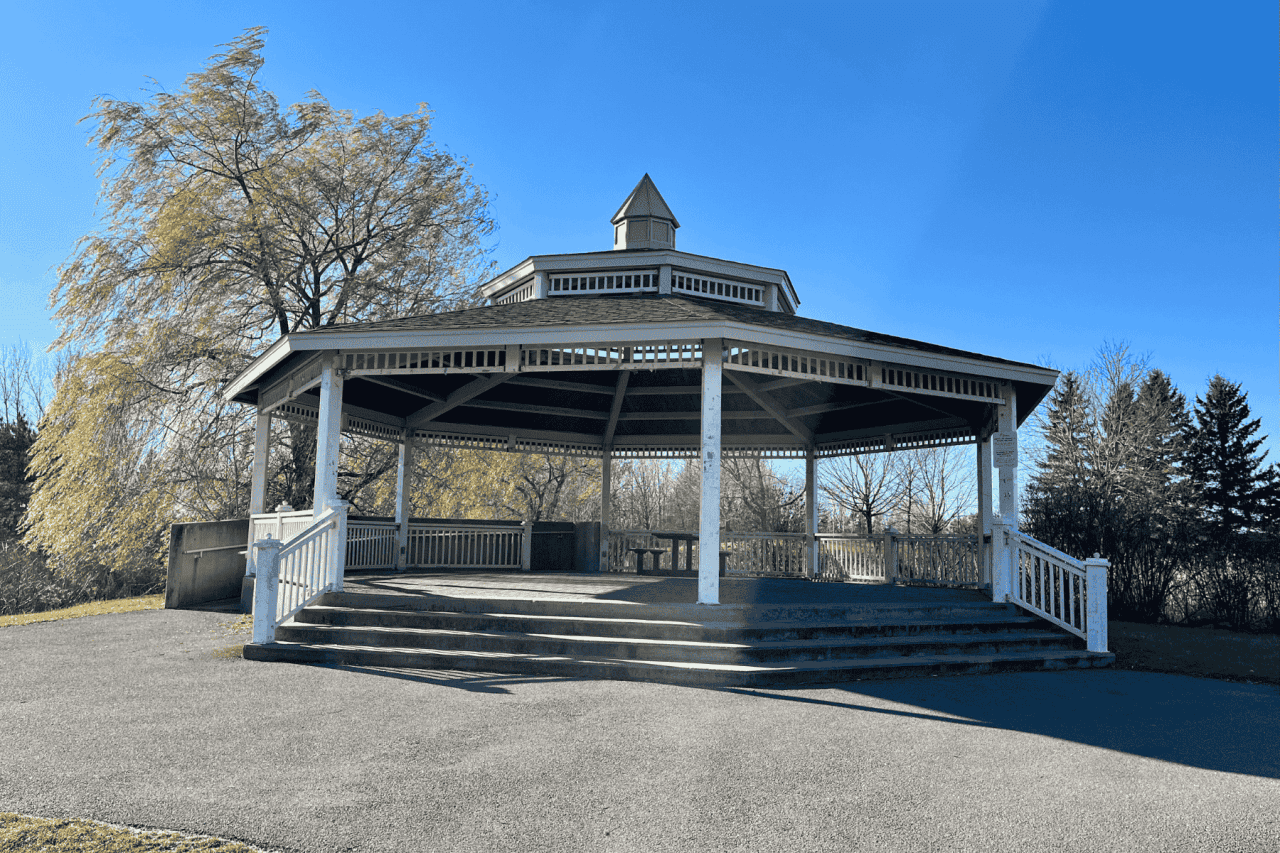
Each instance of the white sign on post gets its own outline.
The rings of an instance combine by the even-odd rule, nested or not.
[[[995,468],[1017,468],[1018,462],[1017,438],[1016,433],[994,433],[991,438],[993,462]]]

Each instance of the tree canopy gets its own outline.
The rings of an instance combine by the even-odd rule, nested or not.
[[[82,238],[62,268],[51,301],[62,329],[58,345],[75,353],[56,392],[35,447],[30,541],[70,562],[96,555],[106,569],[124,569],[172,519],[226,517],[246,511],[249,456],[248,412],[222,402],[218,391],[262,350],[284,333],[354,321],[425,313],[466,305],[488,268],[485,239],[493,230],[485,192],[471,181],[468,163],[438,148],[430,138],[431,114],[425,104],[411,115],[362,117],[334,108],[317,91],[285,110],[259,81],[266,30],[254,27],[229,43],[174,93],[154,82],[142,101],[100,97],[85,120],[93,124],[89,142],[99,151],[101,229]],[[288,427],[275,437],[291,448],[278,470],[286,499],[310,498],[311,431]]]

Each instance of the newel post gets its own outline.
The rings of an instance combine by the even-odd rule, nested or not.
[[[993,602],[1003,603],[1009,601],[1013,593],[1015,566],[1017,559],[1017,546],[1009,532],[1015,528],[998,520],[992,524],[992,541],[991,545],[992,575],[991,593]]]
[[[351,504],[344,500],[335,500],[331,506],[332,510],[337,513],[330,562],[330,569],[331,573],[326,588],[340,593],[343,589],[347,543],[347,515]]]
[[[1086,609],[1087,649],[1092,652],[1108,652],[1108,606],[1107,573],[1110,562],[1096,553],[1093,558],[1084,560],[1086,574]]]
[[[521,567],[524,572],[531,571],[532,557],[532,546],[533,524],[532,518],[523,522]]]
[[[898,559],[895,535],[897,532],[894,528],[888,527],[883,534],[883,551],[885,583],[893,583],[897,580],[898,572]]]
[[[267,538],[254,544],[257,552],[256,566],[257,572],[254,591],[253,622],[252,642],[256,644],[273,643],[276,623],[280,553],[283,543],[278,539]]]

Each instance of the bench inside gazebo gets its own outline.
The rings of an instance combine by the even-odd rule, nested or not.
[[[484,308],[339,326],[283,336],[231,383],[226,397],[258,409],[247,573],[254,577],[254,638],[246,657],[509,671],[551,671],[696,683],[805,683],[874,674],[1107,664],[1105,560],[1075,560],[1017,530],[1017,428],[1053,386],[1056,370],[800,317],[797,294],[784,271],[676,251],[676,219],[646,174],[615,215],[612,251],[530,257],[483,286]],[[575,531],[577,583],[607,591],[565,596],[459,594],[440,571],[530,571],[539,534],[531,524],[413,519],[408,473],[417,447],[427,443],[495,451],[569,454],[601,460],[601,522]],[[976,453],[978,536],[831,535],[818,532],[817,466],[834,456],[970,444]],[[800,534],[724,531],[720,519],[721,464],[726,456],[758,456],[805,461],[806,530]],[[613,529],[610,502],[613,461],[627,458],[696,459],[701,471],[700,515],[688,531],[646,531]],[[343,432],[394,442],[399,446],[398,500],[394,519],[350,518],[337,489],[339,440]],[[316,423],[318,436],[313,510],[264,512],[271,419]],[[905,583],[939,587],[886,599],[883,592]],[[669,579],[635,575],[644,556]],[[799,598],[785,586],[806,581],[846,582],[814,584]],[[456,648],[432,648],[451,630]],[[344,576],[359,570],[362,580],[344,589]],[[826,625],[809,637],[795,625]]]

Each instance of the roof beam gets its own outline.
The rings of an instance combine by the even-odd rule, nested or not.
[[[630,371],[620,371],[616,382],[614,395],[610,412],[603,437],[603,447],[607,450],[612,448],[613,440],[629,380]]]
[[[383,386],[399,392],[423,398],[437,403],[442,402],[446,399],[437,394],[426,391],[401,381],[382,376],[364,375],[357,378],[363,381]]]
[[[525,374],[517,374],[510,384],[525,387],[534,387],[583,393],[592,393],[608,396],[612,396],[616,393],[613,387],[595,384],[546,379]]]
[[[790,417],[801,417],[838,411],[845,411],[863,407],[881,405],[891,401],[887,398],[870,402],[852,403],[830,403],[790,409],[787,413]]]
[[[785,411],[781,408],[765,394],[756,390],[750,381],[736,375],[736,371],[724,371],[724,375],[791,433],[802,440],[808,446],[813,446],[814,442],[813,433],[801,424],[789,417]]]
[[[579,409],[502,401],[471,400],[464,404],[470,407],[491,410],[518,412],[529,414],[540,414],[558,417],[583,418],[605,420],[610,416],[605,412],[586,409]]]
[[[416,428],[465,403],[506,381],[515,374],[495,373],[480,376],[471,382],[457,389],[441,401],[418,410],[406,418],[406,426],[411,429]]]

